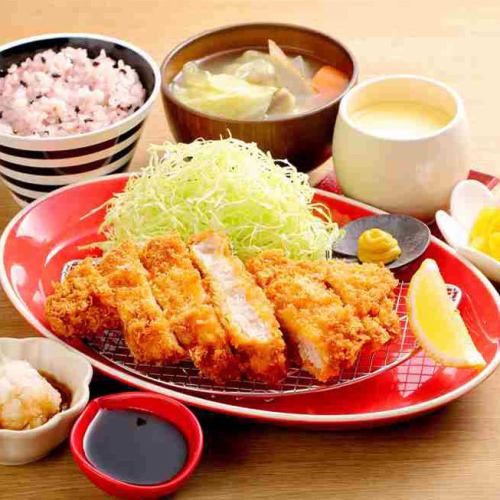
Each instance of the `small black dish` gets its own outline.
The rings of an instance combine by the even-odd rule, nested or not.
[[[343,227],[344,232],[344,236],[335,243],[333,250],[334,254],[347,257],[357,257],[358,245],[358,237],[366,230],[376,228],[383,230],[392,235],[398,242],[401,249],[401,255],[394,261],[385,265],[391,269],[399,268],[406,265],[415,260],[423,254],[427,248],[430,242],[431,233],[427,225],[419,220],[410,216],[402,215],[385,214],[374,216],[364,217],[354,220]]]

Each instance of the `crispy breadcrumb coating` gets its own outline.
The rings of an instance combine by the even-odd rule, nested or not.
[[[286,375],[285,344],[274,314],[273,308],[263,292],[256,284],[254,279],[246,270],[242,262],[232,254],[228,238],[223,233],[208,231],[194,236],[190,243],[192,260],[200,271],[206,288],[209,292],[219,319],[226,329],[231,345],[238,353],[242,360],[243,366],[249,378],[265,381],[272,384],[278,382]]]
[[[63,282],[54,284],[54,293],[48,297],[45,305],[47,321],[54,333],[62,337],[97,335],[106,329],[122,329],[126,343],[136,361],[150,363],[175,363],[188,355],[203,375],[218,383],[239,379],[242,375],[274,385],[286,375],[286,348],[290,358],[323,383],[338,375],[342,369],[353,365],[362,349],[375,350],[400,335],[399,319],[394,309],[394,292],[398,282],[387,268],[374,264],[354,264],[339,260],[296,261],[286,258],[282,251],[266,251],[247,262],[247,268],[232,254],[228,238],[221,232],[207,231],[192,237],[188,247],[175,232],[150,240],[141,252],[133,242],[126,242],[104,255],[100,265],[87,258],[70,271]],[[286,336],[287,347],[280,330],[280,325]]]
[[[202,283],[201,276],[191,262],[188,249],[178,234],[171,233],[164,236],[150,240],[141,253],[141,261],[148,272],[152,291],[158,303],[162,308],[174,334],[182,345],[187,349],[194,364],[202,374],[219,383],[240,378],[240,368],[238,359],[232,351],[225,331],[217,317]]]
[[[288,344],[304,369],[319,380],[324,382],[339,374],[341,368],[352,366],[364,345],[374,349],[388,341],[399,332],[399,320],[393,309],[393,290],[397,283],[390,272],[373,265],[360,265],[341,262],[320,260],[303,262],[287,259],[281,251],[267,251],[247,262],[247,267],[274,305],[277,317],[287,337]]]
[[[340,259],[326,261],[325,274],[325,281],[339,296],[344,303],[352,306],[363,324],[364,331],[370,336],[369,350],[376,350],[389,341],[400,336],[400,320],[394,308],[395,302],[395,295],[394,291],[398,285],[398,281],[389,269],[384,266],[376,264],[365,264],[349,263]]]
[[[125,340],[132,354],[137,361],[151,363],[172,363],[177,362],[185,357],[185,353],[172,332],[162,310],[156,302],[148,280],[148,274],[141,263],[137,246],[131,242],[125,242],[105,255],[98,266],[98,270],[105,278],[107,283],[114,293],[117,310],[122,323]]]
[[[81,337],[95,335],[106,329],[112,329],[121,328],[121,323],[115,305],[114,295],[105,280],[97,270],[91,259],[87,258],[72,269],[61,283],[53,283],[54,291],[47,299],[45,305],[46,319],[52,331],[60,337]]]

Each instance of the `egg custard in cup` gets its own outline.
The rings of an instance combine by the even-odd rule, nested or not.
[[[410,215],[425,221],[432,220],[436,211],[447,208],[453,187],[467,177],[469,169],[469,141],[468,128],[462,100],[455,91],[448,86],[433,79],[409,75],[391,75],[368,80],[351,90],[341,102],[333,140],[333,159],[338,182],[345,195],[390,212]]]

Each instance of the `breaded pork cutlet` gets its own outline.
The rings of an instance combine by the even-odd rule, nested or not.
[[[267,251],[247,262],[247,267],[275,307],[276,314],[291,349],[301,366],[319,380],[324,382],[339,374],[342,368],[352,366],[364,346],[375,347],[387,342],[396,332],[395,313],[388,313],[388,308],[392,309],[392,290],[396,283],[391,274],[382,272],[377,275],[379,291],[371,290],[376,286],[373,281],[362,282],[363,269],[356,265],[341,263],[337,267],[329,261],[301,262],[287,259],[281,251]],[[345,279],[349,275],[350,288],[345,288],[340,279]],[[375,275],[373,267],[369,266],[366,273]]]
[[[55,334],[61,337],[87,337],[100,333],[106,329],[116,329],[121,328],[121,322],[117,312],[113,293],[103,277],[98,271],[90,258],[87,258],[72,269],[61,283],[53,283],[54,291],[48,297],[45,304],[45,315],[50,327]]]
[[[307,263],[307,267],[319,266],[324,273],[325,281],[339,296],[344,303],[351,305],[362,322],[364,330],[370,337],[370,344],[366,347],[372,350],[376,350],[389,341],[399,336],[401,332],[399,316],[395,310],[395,290],[398,285],[398,281],[390,270],[383,266],[376,264],[365,264],[349,263],[340,259],[334,259],[321,263],[311,262]]]
[[[137,361],[151,363],[170,363],[179,361],[187,356],[184,349],[180,346],[152,292],[148,279],[148,274],[141,263],[137,246],[130,242],[125,242],[106,254],[98,265],[98,269],[113,292],[117,309],[122,325],[125,340],[132,354]]]
[[[256,284],[254,279],[246,270],[242,262],[232,254],[228,238],[223,233],[208,231],[193,237],[190,243],[191,257],[201,273],[205,286],[209,293],[217,315],[226,330],[232,348],[236,350],[242,361],[242,366],[249,378],[265,381],[272,384],[277,382],[285,376],[286,370],[285,345],[272,306],[261,289]]]
[[[172,233],[149,241],[141,253],[141,261],[148,273],[152,290],[157,302],[161,306],[173,332],[182,346],[188,350],[191,359],[202,374],[219,383],[240,378],[240,365],[237,357],[232,351],[226,332],[215,313],[214,309],[204,288],[199,271],[195,269],[189,255],[189,250],[178,234]]]

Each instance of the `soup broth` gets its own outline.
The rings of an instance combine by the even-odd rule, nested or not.
[[[268,50],[260,49],[237,50],[216,54],[194,61],[188,62],[171,83],[171,90],[178,99],[189,107],[208,114],[225,118],[241,120],[259,120],[274,119],[308,112],[323,106],[337,97],[348,87],[349,77],[338,69],[324,64],[320,59],[296,53],[285,53],[270,39]]]

